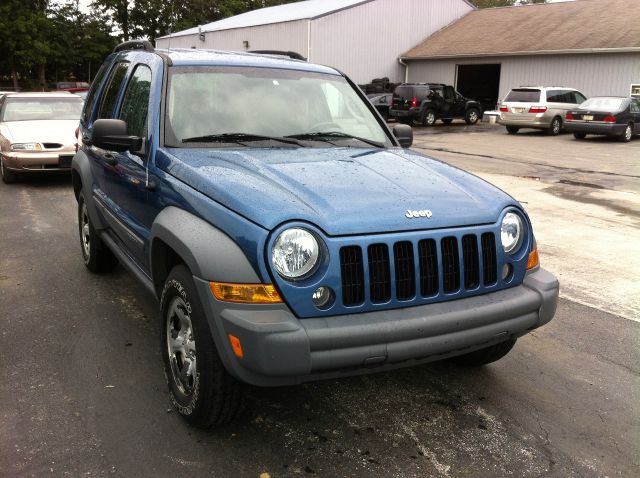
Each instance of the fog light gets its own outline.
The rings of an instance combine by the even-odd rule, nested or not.
[[[511,276],[512,272],[512,268],[511,264],[504,264],[503,268],[502,269],[502,279],[505,280],[506,280]]]
[[[333,304],[334,300],[334,295],[332,290],[328,287],[323,286],[318,288],[313,292],[312,296],[312,300],[315,306],[320,309],[327,309]]]

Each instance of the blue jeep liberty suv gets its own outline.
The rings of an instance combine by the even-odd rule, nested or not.
[[[474,175],[411,151],[412,130],[403,124],[390,130],[356,85],[336,69],[274,55],[194,50],[156,50],[146,41],[122,43],[107,59],[91,85],[78,130],[78,151],[72,162],[73,187],[78,203],[79,232],[84,263],[91,272],[108,272],[120,262],[158,299],[162,323],[162,354],[171,399],[181,414],[193,425],[207,427],[229,421],[241,407],[249,385],[276,386],[397,368],[448,358],[465,365],[485,365],[506,355],[519,337],[553,319],[560,285],[554,276],[540,267],[531,222],[519,202]]]

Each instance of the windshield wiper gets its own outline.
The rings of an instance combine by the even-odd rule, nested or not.
[[[307,139],[330,138],[339,138],[352,139],[363,142],[370,145],[380,148],[384,148],[384,144],[379,142],[345,133],[336,131],[330,131],[326,132],[319,132],[305,133],[290,135],[286,136],[286,138],[293,138],[303,140]]]
[[[269,136],[247,133],[223,133],[221,134],[215,134],[199,136],[182,139],[182,143],[201,142],[229,142],[241,144],[245,142],[262,141],[276,141],[289,144],[293,144],[299,146],[305,146],[294,138]]]

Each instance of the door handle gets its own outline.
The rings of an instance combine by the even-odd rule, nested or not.
[[[109,153],[105,153],[102,157],[105,162],[106,163],[112,166],[114,166],[117,164],[117,160],[115,156],[113,154]]]

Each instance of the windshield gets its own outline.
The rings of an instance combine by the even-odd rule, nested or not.
[[[507,102],[540,102],[540,95],[541,91],[536,89],[515,89],[510,91],[504,101]]]
[[[82,99],[74,95],[69,95],[69,98],[36,98],[32,97],[26,98],[21,98],[15,97],[7,98],[2,115],[2,121],[6,122],[15,121],[48,120],[79,120],[83,105]]]
[[[626,100],[625,98],[597,97],[595,98],[591,98],[587,100],[580,105],[580,109],[585,109],[597,111],[610,112],[614,112],[622,110],[624,108],[623,105]]]
[[[365,147],[373,145],[392,146],[386,134],[369,109],[346,80],[341,76],[289,70],[243,67],[173,67],[170,71],[166,109],[165,141],[168,145],[178,147],[192,147],[204,142],[209,147],[219,147],[230,144],[254,145],[253,141],[273,141],[275,146],[287,145],[274,138],[296,137],[295,141],[287,142],[300,146],[326,147],[327,145]],[[333,137],[319,133],[336,133]]]

